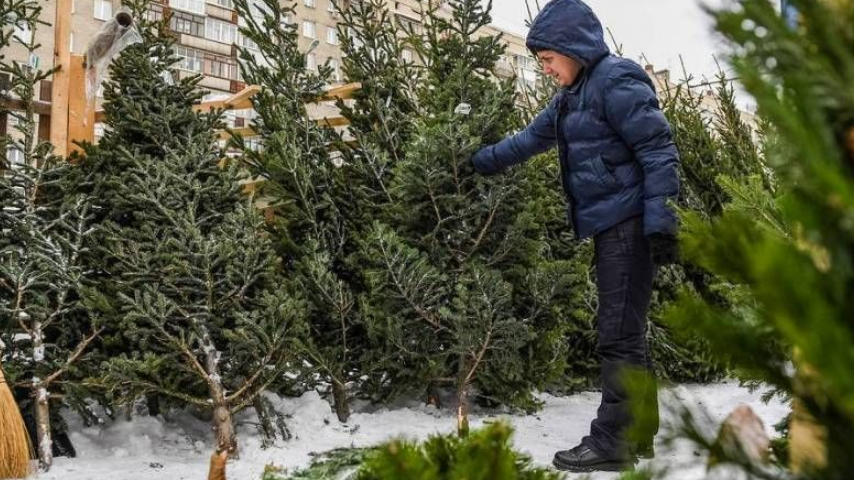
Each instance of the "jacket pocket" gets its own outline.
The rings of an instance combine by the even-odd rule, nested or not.
[[[602,155],[597,155],[591,159],[591,165],[597,177],[602,184],[610,190],[618,190],[622,189],[623,185],[605,165]]]

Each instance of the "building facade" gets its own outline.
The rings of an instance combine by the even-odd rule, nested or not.
[[[170,14],[170,30],[176,37],[175,53],[181,59],[176,66],[180,76],[203,75],[200,86],[210,92],[206,99],[223,98],[244,88],[238,65],[238,46],[254,48],[253,44],[239,33],[240,22],[232,0],[152,0],[148,14],[154,20]],[[287,20],[297,28],[299,48],[307,54],[308,69],[317,69],[318,65],[327,64],[333,69],[332,87],[344,81],[341,73],[342,55],[338,29],[339,17],[334,0],[283,0],[294,7],[294,16]],[[70,46],[72,54],[84,54],[89,43],[107,22],[115,17],[121,5],[120,0],[73,0],[70,27]],[[530,86],[536,77],[536,69],[521,36],[490,27],[483,33],[492,35],[501,34],[508,47],[507,53],[501,60],[497,73],[503,76],[519,75],[520,87],[527,82]],[[55,31],[49,26],[41,26],[36,32],[17,31],[15,35],[27,42],[34,34],[36,43],[40,45],[34,55],[28,56],[22,45],[14,44],[5,53],[7,57],[44,69],[52,66]],[[421,22],[422,1],[418,0],[387,0],[387,6],[394,21],[418,28]],[[55,25],[56,0],[44,0],[42,20],[49,25]],[[239,127],[245,125],[250,112],[229,112],[229,124]],[[40,100],[50,101],[50,86],[46,83],[40,90]],[[330,115],[332,111],[322,111],[320,115]],[[101,128],[96,128],[96,138],[102,132]]]

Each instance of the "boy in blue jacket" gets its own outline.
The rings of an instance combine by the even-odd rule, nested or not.
[[[541,61],[544,73],[553,77],[562,89],[526,129],[476,153],[471,160],[476,171],[488,176],[558,146],[562,185],[568,202],[569,214],[577,239],[593,237],[599,306],[597,314],[598,350],[601,359],[602,401],[589,433],[576,448],[555,453],[554,464],[557,468],[572,471],[620,470],[635,462],[637,456],[652,457],[652,440],[658,429],[658,408],[655,390],[646,392],[642,399],[655,423],[631,443],[625,435],[632,422],[627,392],[622,385],[620,373],[625,366],[652,370],[646,339],[647,317],[655,268],[675,261],[677,220],[667,202],[677,197],[679,184],[677,171],[678,155],[668,123],[659,106],[654,86],[645,71],[636,63],[611,55],[604,39],[601,23],[588,6],[580,0],[552,0],[544,7],[531,26],[526,43]]]

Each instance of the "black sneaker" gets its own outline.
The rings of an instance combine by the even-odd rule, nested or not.
[[[617,471],[621,471],[633,466],[636,461],[634,458],[630,459],[625,459],[605,458],[589,447],[585,443],[568,450],[560,451],[555,454],[553,461],[553,465],[559,470],[574,472]]]

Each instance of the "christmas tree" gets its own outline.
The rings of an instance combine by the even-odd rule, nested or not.
[[[4,123],[11,117],[14,129],[0,137],[4,159],[0,169],[0,233],[0,354],[9,382],[20,398],[20,407],[31,411],[34,422],[33,434],[41,468],[47,471],[52,465],[55,446],[52,435],[63,428],[57,421],[59,407],[74,402],[75,389],[73,380],[80,381],[79,365],[87,358],[92,342],[102,330],[96,318],[78,314],[84,307],[88,297],[81,284],[87,273],[82,258],[89,247],[92,235],[88,225],[92,212],[92,198],[86,195],[65,195],[71,166],[53,153],[51,144],[38,138],[34,101],[36,89],[40,82],[50,79],[54,72],[2,57],[0,61],[0,70],[4,78],[4,108],[0,117]],[[34,39],[41,22],[42,7],[38,2],[26,0],[1,4],[2,34],[0,38],[4,54],[13,43],[21,46],[30,59],[38,47]],[[7,110],[5,106],[16,104],[20,109]]]
[[[110,130],[98,146],[88,146],[80,167],[88,184],[108,202],[102,222],[97,224],[104,277],[113,283],[108,309],[131,349],[102,363],[102,374],[92,381],[106,389],[118,404],[129,405],[144,395],[157,394],[183,406],[191,406],[211,414],[218,450],[237,451],[232,415],[251,405],[268,386],[281,380],[285,371],[293,368],[295,345],[303,330],[304,300],[281,289],[273,243],[264,231],[261,214],[241,192],[241,166],[225,158],[217,143],[215,129],[222,127],[221,112],[195,113],[192,106],[203,94],[196,91],[199,76],[175,81],[172,39],[157,33],[164,25],[142,21],[143,43],[129,47],[113,62],[105,89],[105,113]],[[147,2],[132,2],[133,17],[142,19]]]
[[[346,8],[337,7],[341,18],[338,24],[338,34],[343,55],[342,72],[349,82],[360,82],[361,88],[354,93],[352,102],[338,102],[341,113],[349,122],[348,131],[358,141],[355,148],[360,157],[369,157],[370,161],[363,160],[354,164],[367,163],[373,167],[374,176],[379,183],[385,177],[383,168],[403,157],[403,147],[413,134],[412,117],[419,114],[418,105],[414,90],[416,85],[420,84],[422,71],[415,65],[412,46],[407,40],[408,33],[399,22],[391,19],[392,15],[383,0],[366,0],[347,4]]]
[[[791,1],[799,13],[797,25],[790,27],[769,1],[741,0],[736,8],[714,12],[718,28],[732,44],[731,60],[746,90],[756,99],[759,113],[772,125],[773,140],[766,147],[767,162],[781,191],[773,198],[761,192],[766,182],[760,174],[750,182],[738,184],[724,177],[720,186],[732,199],[731,206],[709,224],[695,214],[687,216],[683,245],[689,259],[740,289],[744,300],[732,306],[686,297],[671,316],[677,327],[701,331],[716,353],[733,364],[743,378],[764,383],[793,397],[805,414],[798,422],[810,424],[821,454],[807,458],[800,444],[790,452],[796,472],[806,478],[840,479],[849,477],[853,466],[849,446],[854,438],[854,387],[849,369],[854,351],[851,290],[854,280],[851,251],[854,244],[854,145],[852,132],[854,105],[850,93],[854,63],[853,6],[849,1]],[[792,352],[797,372],[793,372],[789,355],[764,353],[775,346]],[[758,468],[736,457],[728,459],[741,464],[752,473]],[[693,438],[710,447],[710,440],[692,429]]]
[[[447,16],[434,4],[425,11],[422,32],[412,32],[408,39],[423,69],[423,82],[415,87],[420,115],[412,120],[413,135],[403,149],[405,155],[394,166],[388,184],[390,203],[364,243],[369,265],[366,275],[370,289],[370,314],[366,319],[372,335],[384,343],[387,383],[394,391],[452,387],[459,410],[459,432],[466,433],[469,403],[474,387],[482,400],[530,408],[535,405],[531,390],[545,385],[562,368],[563,324],[552,309],[563,292],[569,271],[567,264],[549,259],[544,238],[542,204],[527,199],[523,169],[493,180],[474,175],[467,160],[483,144],[495,142],[518,124],[512,81],[494,81],[494,68],[504,49],[500,38],[483,34],[482,29],[490,23],[489,11],[473,0],[452,2]]]
[[[357,190],[359,185],[347,176],[342,156],[333,157],[330,152],[334,145],[342,149],[343,142],[337,133],[309,117],[305,103],[320,100],[332,70],[324,64],[315,72],[307,70],[305,54],[298,50],[296,27],[284,20],[293,14],[293,5],[281,5],[275,0],[266,0],[256,4],[243,0],[236,0],[236,6],[245,23],[240,32],[257,45],[257,53],[247,49],[241,50],[241,67],[246,81],[263,87],[261,92],[253,97],[253,106],[257,114],[251,126],[262,139],[261,148],[253,150],[239,136],[234,143],[242,149],[254,175],[263,180],[257,194],[269,200],[275,216],[269,231],[277,243],[292,288],[299,290],[306,297],[309,338],[301,350],[309,375],[317,373],[315,387],[329,387],[337,417],[343,422],[349,418],[352,387],[357,387],[362,375],[362,355],[368,346],[357,301],[360,290],[357,273],[347,257],[357,248],[353,244],[355,219],[347,215],[361,206],[350,197],[348,191]]]

